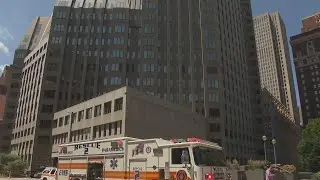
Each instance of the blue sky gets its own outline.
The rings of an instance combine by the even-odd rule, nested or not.
[[[53,4],[53,0],[1,0],[3,1],[0,7],[0,68],[1,70],[1,65],[8,64],[12,62],[13,53],[23,35],[31,23],[33,19],[37,16],[49,16],[51,13]],[[256,15],[261,13],[279,11],[281,14],[286,24],[287,32],[289,37],[296,34],[300,32],[301,25],[301,21],[302,17],[310,15],[320,10],[320,0],[252,0],[252,4],[253,14]]]

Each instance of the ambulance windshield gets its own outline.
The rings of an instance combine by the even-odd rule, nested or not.
[[[197,165],[204,166],[226,166],[226,162],[225,157],[222,151],[222,150],[198,146],[193,148],[193,152],[196,166]]]

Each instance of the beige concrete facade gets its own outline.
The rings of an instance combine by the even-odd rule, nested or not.
[[[39,152],[40,149],[35,147],[43,146],[49,149],[50,144],[44,145],[50,141],[50,137],[51,131],[51,121],[52,117],[47,112],[48,106],[38,103],[46,100],[48,94],[44,94],[39,90],[43,84],[48,83],[43,77],[44,66],[47,49],[47,39],[44,39],[37,47],[26,56],[24,63],[24,67],[22,70],[22,79],[18,104],[15,121],[15,126],[12,132],[11,149],[11,153],[20,155],[22,159],[29,163],[33,161],[50,162],[46,157],[42,156]]]
[[[207,126],[207,120],[202,116],[191,112],[189,108],[170,103],[160,98],[143,93],[128,87],[123,87],[81,103],[55,113],[54,116],[54,127],[52,131],[53,140],[52,157],[57,157],[58,145],[64,143],[68,143],[118,137],[155,138],[161,138],[168,139],[177,138],[198,137],[203,139],[207,139],[207,131],[211,128]]]
[[[296,123],[299,124],[299,118],[296,113],[297,109],[297,104],[293,78],[292,67],[290,57],[285,25],[280,15],[277,11],[276,13],[270,13],[264,14],[254,17],[254,24],[257,49],[259,64],[261,83],[262,88],[266,88],[275,97],[282,103],[290,109],[291,115]]]
[[[0,136],[1,138],[0,143],[1,149],[6,149],[6,151],[10,151],[10,145],[11,141],[14,136],[12,133],[13,128],[16,128],[17,121],[16,117],[19,99],[21,83],[22,83],[22,69],[25,65],[24,63],[24,59],[32,50],[36,48],[36,47],[43,37],[43,36],[47,30],[49,19],[49,17],[36,17],[32,22],[30,26],[25,34],[16,50],[14,55],[13,64],[7,67],[5,74],[6,78],[5,83],[7,87],[6,102],[4,109],[4,122],[3,120],[4,125],[0,131]]]

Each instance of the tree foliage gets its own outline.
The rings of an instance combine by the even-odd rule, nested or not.
[[[9,175],[10,174],[14,176],[16,176],[20,175],[24,172],[27,167],[27,165],[24,161],[23,162],[19,156],[11,154],[8,154],[0,153],[0,173],[5,175]]]
[[[265,170],[269,167],[271,163],[269,162],[267,162],[263,160],[249,160],[248,162],[248,166],[247,166],[249,170],[254,170],[258,169]]]
[[[301,163],[302,167],[305,170],[314,172],[318,172],[320,169],[320,119],[315,119],[311,121],[310,121],[308,125],[303,129],[302,136],[301,140],[298,147],[301,158]]]

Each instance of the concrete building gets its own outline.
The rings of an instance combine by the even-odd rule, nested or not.
[[[19,100],[24,103],[18,111],[15,134],[34,130],[34,134],[27,135],[13,140],[14,151],[27,158],[31,164],[31,170],[42,164],[50,163],[51,147],[49,148],[51,140],[50,121],[53,117],[53,113],[97,96],[102,93],[111,91],[123,86],[128,86],[164,99],[169,102],[188,106],[192,112],[198,112],[208,118],[208,126],[216,127],[207,133],[207,138],[218,143],[223,146],[229,158],[237,158],[242,163],[255,156],[255,149],[254,127],[257,116],[253,115],[254,107],[259,106],[252,93],[259,83],[255,73],[249,75],[257,66],[253,57],[250,62],[246,43],[250,33],[245,34],[247,25],[238,18],[249,18],[243,16],[243,12],[251,12],[248,1],[243,4],[239,1],[228,0],[222,1],[200,1],[186,0],[176,1],[168,0],[164,1],[118,0],[57,0],[54,7],[48,43],[44,51],[37,53],[46,43],[39,44],[36,50],[26,57],[23,80],[34,74],[38,82],[36,94],[33,101],[27,101],[26,96],[20,96],[26,100]],[[27,121],[24,114],[24,108],[36,106]],[[20,91],[27,95],[33,91],[27,88],[27,84],[23,84]],[[26,149],[31,149],[38,157],[33,157]],[[32,69],[30,63],[35,65],[38,69]]]
[[[24,60],[27,55],[36,48],[41,41],[48,32],[49,29],[50,31],[50,17],[35,17],[30,26],[24,35],[15,51],[15,53],[13,61],[13,65],[22,69],[24,66]]]
[[[252,122],[254,127],[253,131],[254,151],[256,156],[251,158],[261,159],[265,158],[264,157],[263,148],[264,147],[261,138],[264,134],[263,125],[262,102],[261,85],[259,73],[259,62],[257,57],[256,44],[254,32],[253,15],[252,17],[251,0],[241,0],[241,6],[243,18],[242,20],[243,24],[243,29],[245,37],[246,47],[246,56],[248,67],[249,93],[251,109],[252,118]]]
[[[1,73],[0,80],[0,121],[3,121],[4,113],[5,104],[6,100],[6,91],[7,93],[6,81],[5,74],[3,73]],[[3,71],[5,71],[5,67],[6,68],[5,66]]]
[[[301,31],[302,33],[307,32],[320,27],[320,13],[315,13],[317,14],[314,14],[310,16],[304,17],[302,20],[302,26]]]
[[[34,21],[24,37],[15,52],[15,56],[13,62],[20,70],[19,83],[20,87],[15,102],[18,103],[13,120],[14,124],[14,128],[12,132],[11,149],[12,153],[20,155],[25,161],[29,163],[43,157],[41,153],[37,154],[37,150],[33,151],[31,150],[37,147],[43,145],[42,142],[45,138],[44,134],[48,132],[48,129],[43,128],[43,121],[46,117],[42,117],[39,109],[43,108],[39,103],[39,99],[48,97],[40,89],[42,83],[46,83],[49,87],[51,82],[43,81],[44,62],[47,50],[47,43],[50,27],[50,17],[37,17]],[[44,121],[48,123],[50,128],[51,121]],[[52,54],[48,52],[48,56],[52,56]],[[29,150],[35,154],[38,156],[34,156]],[[37,121],[38,118],[42,120]],[[49,143],[48,146],[52,146]]]
[[[320,73],[319,75],[320,67],[320,27],[291,37],[291,44],[293,52],[294,62],[295,67],[299,91],[300,100],[303,123],[303,127],[307,125],[310,119],[319,118],[320,116]]]
[[[274,153],[273,144],[271,143],[272,139],[276,139],[276,144],[275,144],[277,163],[282,164],[292,164],[298,167],[299,163],[299,153],[297,147],[300,140],[300,136],[301,132],[300,125],[296,124],[293,119],[290,112],[289,108],[284,105],[266,89],[262,90],[263,103],[264,109],[263,107],[264,134],[267,138],[266,145],[267,158],[270,162],[274,163]]]
[[[0,78],[0,90],[0,119],[2,119],[0,122],[0,152],[9,152],[10,150],[10,145],[12,134],[12,130],[14,126],[15,112],[16,114],[17,104],[21,81],[21,68],[16,67],[13,65],[8,65],[10,66],[6,66],[1,77]]]
[[[175,138],[198,137],[206,140],[207,135],[206,131],[211,129],[218,128],[213,126],[207,128],[207,122],[203,116],[191,112],[188,108],[169,103],[163,99],[140,92],[135,89],[127,87],[123,87],[118,89],[81,103],[55,113],[54,116],[54,126],[52,132],[53,140],[52,157],[57,159],[58,153],[58,144],[101,139],[119,137],[156,138],[170,139]]]
[[[4,111],[6,102],[7,88],[5,78],[6,80],[4,73],[2,73],[0,72],[1,73],[0,76],[0,130],[4,128],[2,127],[5,127],[3,117],[4,119]],[[2,151],[6,151],[10,148],[3,146],[6,144],[1,141],[5,141],[5,138],[1,136],[0,147],[0,152]],[[4,67],[3,71],[5,71],[5,68],[7,67]]]
[[[22,69],[24,65],[23,61],[25,56],[35,47],[40,40],[45,27],[41,27],[45,21],[47,22],[48,18],[40,17],[35,18],[27,32],[24,36],[16,50],[14,55],[13,64],[9,65],[5,68],[0,81],[0,83],[5,92],[1,98],[3,100],[0,104],[2,110],[0,119],[3,119],[2,124],[0,131],[0,150],[5,151],[10,151],[10,144],[12,136],[12,130],[14,126],[16,115],[17,108],[17,104],[19,99],[19,94],[21,83],[21,77]]]
[[[51,146],[50,139],[46,135],[51,133],[51,123],[48,113],[51,105],[39,104],[39,99],[45,101],[52,95],[42,91],[41,90],[42,83],[48,86],[53,82],[43,77],[44,66],[47,47],[47,39],[44,39],[32,52],[27,55],[24,62],[26,64],[22,70],[22,80],[17,110],[16,113],[15,126],[12,132],[11,151],[12,153],[20,155],[23,160],[30,163],[36,161],[42,162],[45,158],[37,147],[42,146]],[[49,164],[51,160],[47,160]]]
[[[296,94],[295,93],[292,69],[287,38],[285,26],[280,14],[278,12],[274,13],[270,13],[264,14],[254,17],[254,25],[257,48],[258,57],[259,63],[260,75],[262,88],[266,88],[275,97],[283,104],[289,108],[291,115],[296,123],[299,124],[297,114],[296,112],[297,108]]]

